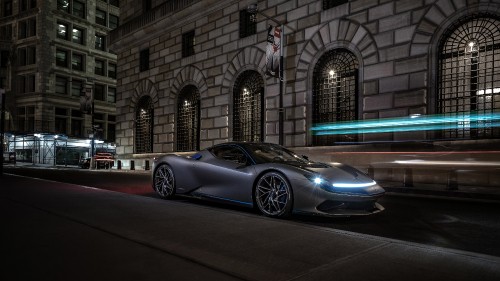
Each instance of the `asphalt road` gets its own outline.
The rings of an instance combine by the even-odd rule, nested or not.
[[[305,216],[291,216],[291,220],[302,223],[407,241],[456,249],[491,255],[500,256],[500,241],[497,236],[500,231],[500,202],[487,202],[460,200],[445,198],[430,198],[393,194],[382,197],[380,203],[386,208],[385,212],[365,217],[337,218],[328,218]],[[151,179],[149,173],[141,172],[93,171],[77,169],[61,169],[6,167],[4,172],[27,176],[83,185],[133,194],[158,198],[151,188]],[[210,207],[227,209],[232,211],[259,215],[253,210],[218,204],[185,198],[178,198],[177,201],[187,204],[200,204]]]

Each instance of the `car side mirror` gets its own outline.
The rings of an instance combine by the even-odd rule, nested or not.
[[[305,155],[301,155],[304,159],[309,161],[309,157]]]

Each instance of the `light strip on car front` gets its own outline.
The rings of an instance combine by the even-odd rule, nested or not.
[[[376,184],[376,182],[374,181],[367,183],[333,183],[332,185],[333,187],[344,188],[359,188],[371,186]]]

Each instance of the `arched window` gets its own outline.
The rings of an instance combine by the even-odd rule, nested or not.
[[[135,153],[151,153],[153,145],[153,119],[154,117],[153,102],[150,96],[144,96],[139,99],[136,111],[136,123],[135,146]]]
[[[329,123],[343,121],[350,121],[358,119],[358,103],[357,99],[358,91],[358,62],[355,56],[349,51],[345,49],[333,49],[322,56],[319,60],[314,69],[313,76],[313,124]],[[317,135],[313,136],[313,145],[332,145],[336,142],[350,142],[357,141],[357,135],[353,134],[351,135]]]
[[[437,104],[437,112],[447,117],[459,117],[459,121],[453,123],[441,131],[440,138],[451,139],[467,139],[500,137],[500,128],[492,126],[491,121],[483,121],[473,117],[491,114],[500,110],[500,23],[499,19],[486,15],[473,15],[461,19],[451,26],[443,35],[439,44],[438,63]]]
[[[257,71],[247,70],[238,77],[235,84],[233,96],[234,96],[233,113],[233,139],[236,141],[263,141],[263,109],[262,109],[264,94],[264,83],[262,77]]]
[[[199,137],[200,103],[199,91],[194,85],[190,85],[183,88],[180,93],[178,100],[177,123],[177,151],[192,151],[199,150]]]

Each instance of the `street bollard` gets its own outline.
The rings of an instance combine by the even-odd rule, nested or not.
[[[458,190],[458,184],[457,175],[457,171],[453,170],[452,170],[448,172],[447,188],[445,189],[450,190]]]
[[[413,181],[413,176],[412,169],[410,168],[405,168],[404,171],[404,180],[403,178],[404,187],[412,187],[414,186]]]

